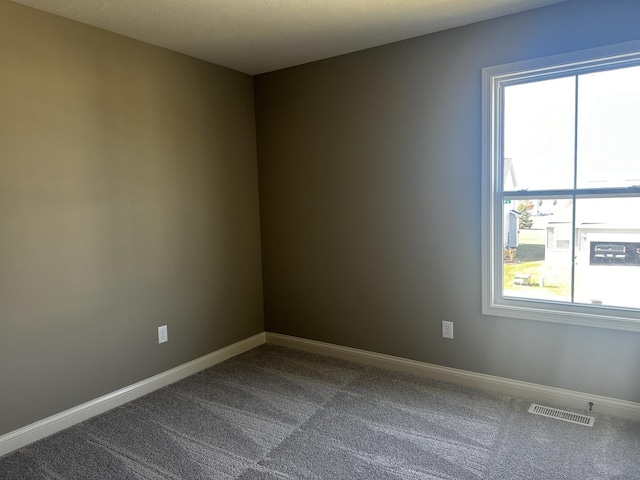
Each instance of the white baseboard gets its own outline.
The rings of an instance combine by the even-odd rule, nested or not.
[[[593,402],[593,412],[616,416],[640,421],[640,403],[627,401],[520,381],[421,362],[383,354],[274,333],[266,332],[267,343],[311,352],[373,366],[433,379],[440,380],[504,394],[527,398],[582,410],[588,410],[588,403]]]
[[[189,376],[256,347],[265,343],[265,333],[263,332],[223,348],[204,356],[121,389],[14,431],[0,437],[0,457],[8,453],[95,416]]]
[[[601,413],[640,421],[640,404],[617,399],[562,389],[425,363],[398,357],[280,334],[263,332],[162,373],[6,434],[0,437],[0,457],[15,450],[135,399],[263,344],[268,343],[325,355],[359,363],[478,388],[486,390],[584,410],[590,401],[594,403],[593,412]]]

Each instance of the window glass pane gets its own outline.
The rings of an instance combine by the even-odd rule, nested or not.
[[[578,199],[576,205],[576,240],[575,301],[581,303],[628,307],[640,307],[640,296],[638,290],[640,283],[640,210],[640,198],[626,197],[603,199]]]
[[[578,167],[577,176],[579,188],[614,187],[640,185],[640,66],[600,72],[579,76],[578,97]]]
[[[503,200],[503,233],[502,294],[506,297],[562,301],[571,302],[571,269],[572,255],[571,242],[572,238],[571,225],[573,210],[571,201],[566,199],[547,199],[521,200],[509,199]]]
[[[524,190],[542,190],[558,188],[573,188],[574,180],[575,87],[575,76],[504,87],[504,191]]]

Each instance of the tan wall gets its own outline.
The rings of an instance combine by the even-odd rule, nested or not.
[[[198,357],[263,330],[263,316],[253,86],[249,76],[8,2],[0,0],[0,435]],[[155,327],[166,323],[169,328],[169,343],[158,345]]]
[[[565,3],[256,77],[255,83],[266,323],[267,330],[350,346],[488,374],[640,402],[640,334],[486,316],[481,315],[481,273],[480,216],[481,188],[481,67],[485,67],[640,38],[640,2],[633,0],[583,0]],[[455,340],[441,339],[441,320],[452,320],[455,325]]]

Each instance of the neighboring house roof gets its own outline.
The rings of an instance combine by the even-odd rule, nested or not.
[[[503,181],[505,190],[517,190],[517,181],[515,171],[515,167],[514,167],[512,158],[504,158],[504,177]],[[510,189],[508,186],[508,179],[511,179],[511,185]]]

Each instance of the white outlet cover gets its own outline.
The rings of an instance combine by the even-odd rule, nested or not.
[[[162,326],[158,327],[158,343],[164,343],[168,341],[168,332],[167,325]]]
[[[453,339],[453,322],[446,321],[442,321],[442,337],[444,338]]]

